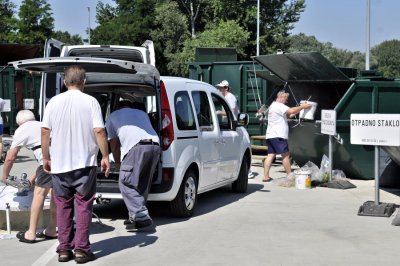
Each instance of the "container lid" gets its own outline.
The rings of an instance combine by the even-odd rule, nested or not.
[[[308,82],[312,81],[315,82],[349,82],[350,80],[348,77],[321,54],[317,52],[312,52],[310,53],[299,53],[283,54],[267,55],[255,56],[254,59],[285,82]]]

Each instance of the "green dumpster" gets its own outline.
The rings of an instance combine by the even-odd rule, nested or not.
[[[374,179],[374,146],[350,145],[350,113],[400,113],[400,81],[372,75],[369,71],[370,76],[362,76],[355,79],[350,78],[332,64],[319,53],[299,53],[297,54],[263,55],[254,59],[285,82],[285,89],[292,93],[288,105],[293,106],[302,100],[310,100],[319,103],[313,120],[292,119],[289,123],[289,149],[294,160],[301,166],[310,160],[319,166],[323,155],[328,153],[328,136],[320,133],[321,109],[334,109],[337,113],[337,134],[333,147],[333,169],[342,169],[348,177],[362,179]],[[398,169],[391,166],[393,162],[393,155],[399,150],[395,150],[390,156],[392,160],[385,163],[384,167],[393,167],[390,169]],[[382,168],[381,172],[386,171]],[[393,170],[390,175],[394,174]]]

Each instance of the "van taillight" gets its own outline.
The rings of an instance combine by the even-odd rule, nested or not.
[[[160,87],[161,109],[162,128],[161,133],[161,142],[162,148],[163,150],[167,150],[173,141],[174,139],[174,133],[173,128],[172,117],[169,103],[164,83],[161,80]]]

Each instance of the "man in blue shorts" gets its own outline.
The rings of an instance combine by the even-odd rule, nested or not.
[[[270,106],[268,110],[268,123],[266,135],[268,150],[268,155],[264,162],[264,176],[262,180],[264,182],[270,182],[272,179],[269,175],[270,168],[275,158],[276,154],[281,154],[282,158],[282,163],[288,177],[291,173],[291,165],[289,156],[288,139],[288,134],[289,130],[288,128],[287,117],[292,117],[299,113],[302,109],[308,109],[312,106],[306,102],[298,106],[290,108],[286,105],[290,94],[282,90],[278,92],[276,100]]]

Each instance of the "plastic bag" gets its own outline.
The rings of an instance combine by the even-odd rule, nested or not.
[[[315,180],[320,181],[319,178],[319,174],[318,176],[319,170],[318,166],[313,163],[314,162],[308,161],[305,165],[300,168],[299,170],[310,171],[311,175],[311,180],[313,181]]]
[[[332,171],[332,180],[349,180],[346,177],[345,173],[342,170],[336,169]]]
[[[322,159],[319,171],[317,175],[318,176],[317,179],[318,180],[323,183],[324,183],[328,182],[330,177],[329,170],[329,158],[324,154],[322,158]]]

